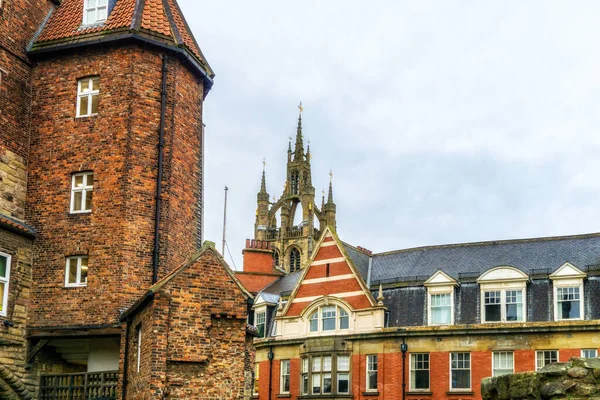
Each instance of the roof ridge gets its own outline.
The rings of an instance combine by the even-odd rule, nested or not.
[[[431,245],[414,247],[410,248],[387,251],[386,252],[374,253],[373,256],[383,256],[395,254],[429,250],[435,249],[467,247],[500,245],[509,244],[521,243],[542,242],[575,239],[582,239],[600,237],[600,232],[594,232],[596,233],[578,234],[574,235],[556,236],[530,238],[514,239],[494,240],[474,242],[454,243],[438,245]]]

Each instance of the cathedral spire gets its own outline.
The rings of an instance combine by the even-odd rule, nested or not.
[[[265,159],[263,157],[263,167],[261,183],[260,193],[267,193],[266,188],[266,179],[265,175],[266,163]]]
[[[301,101],[299,107],[298,105],[299,111],[298,124],[297,129],[296,140],[294,156],[294,161],[303,161],[304,159],[303,137],[302,134],[302,115],[303,109]]]
[[[332,182],[332,178],[333,174],[331,170],[330,171],[330,181],[329,186],[328,199],[327,204],[333,204],[333,199]]]

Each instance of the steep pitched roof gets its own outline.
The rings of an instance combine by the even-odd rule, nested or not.
[[[151,286],[147,292],[134,304],[122,313],[121,318],[121,322],[129,316],[133,314],[144,304],[164,287],[181,273],[192,265],[203,255],[208,252],[211,252],[215,255],[226,272],[247,298],[253,299],[254,297],[237,278],[236,275],[216,249],[213,242],[206,241],[200,250],[193,255],[189,260],[171,272],[163,278]]]
[[[132,37],[143,38],[164,46],[181,49],[193,57],[211,83],[214,73],[202,53],[186,21],[176,0],[117,0],[109,1],[109,14],[107,20],[103,23],[86,26],[82,24],[83,16],[84,0],[64,0],[54,10],[42,27],[38,35],[33,41],[30,50],[31,54],[67,46],[93,44],[103,41]]]

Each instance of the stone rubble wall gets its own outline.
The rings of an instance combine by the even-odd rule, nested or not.
[[[600,400],[600,358],[592,358],[588,359],[572,358],[568,363],[554,363],[546,366],[538,372],[525,372],[483,379],[481,391],[483,400],[550,399],[550,400],[567,399],[577,400],[584,399]]]

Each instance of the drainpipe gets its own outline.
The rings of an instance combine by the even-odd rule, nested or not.
[[[128,368],[129,346],[129,329],[132,319],[129,315],[126,320],[125,335],[125,347],[124,354],[123,369],[122,392],[122,400],[126,400],[126,392],[128,380],[127,381]]]
[[[269,349],[268,357],[269,361],[269,377],[268,396],[268,400],[272,400],[272,368],[274,356],[273,349],[272,345]]]
[[[368,269],[367,278],[367,288],[370,289],[371,282],[372,266],[372,257],[369,257]]]
[[[406,353],[408,349],[408,347],[405,340],[405,337],[402,337],[401,351],[402,353],[402,400],[405,400],[406,388],[406,377],[405,373],[406,365]]]
[[[156,283],[158,280],[158,274],[159,252],[160,236],[159,232],[161,215],[162,193],[163,152],[164,148],[164,133],[166,108],[167,86],[167,56],[163,54],[162,63],[161,105],[158,150],[158,166],[156,188],[155,230],[154,235],[153,258],[152,269],[153,267],[152,284]]]

